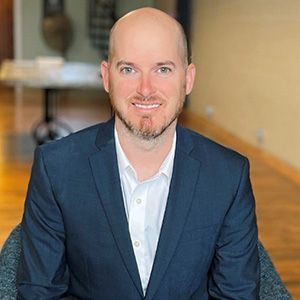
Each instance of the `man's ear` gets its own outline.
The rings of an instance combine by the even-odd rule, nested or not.
[[[107,61],[102,61],[101,64],[101,73],[103,86],[106,92],[109,93],[109,65]]]
[[[193,88],[196,72],[196,68],[194,64],[192,63],[188,65],[186,73],[186,95],[190,94]]]

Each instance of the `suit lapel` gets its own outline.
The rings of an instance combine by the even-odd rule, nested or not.
[[[137,289],[142,296],[143,294],[140,279],[134,253],[132,247],[124,205],[118,169],[113,132],[113,122],[109,122],[105,128],[99,131],[96,143],[100,151],[90,156],[90,163],[93,175],[101,203],[110,225],[113,235],[121,256],[128,271]]]
[[[192,142],[188,135],[180,128],[177,129],[177,141],[173,172],[168,199],[163,223],[157,249],[156,254],[146,295],[147,300],[153,299],[161,281],[173,256],[182,231],[192,202],[194,190],[197,182],[200,164],[199,160],[193,158],[190,154],[193,147]]]

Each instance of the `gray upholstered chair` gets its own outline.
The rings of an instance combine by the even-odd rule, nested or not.
[[[17,292],[16,287],[16,272],[18,265],[21,248],[20,241],[20,233],[21,225],[16,226],[7,239],[1,251],[0,256],[0,300],[15,300]]]
[[[20,251],[21,251],[20,240],[20,231],[21,227],[19,224],[12,232],[5,243],[1,251],[0,258],[0,300],[15,300],[17,291],[16,288],[16,272],[18,264]],[[258,245],[261,269],[260,292],[259,300],[288,300],[292,299],[286,288],[280,278],[268,254],[260,242]]]
[[[260,290],[260,295],[259,299],[264,300],[291,300],[292,298],[289,293],[281,279],[274,266],[269,255],[260,242],[259,241],[258,245],[260,265],[261,267]]]

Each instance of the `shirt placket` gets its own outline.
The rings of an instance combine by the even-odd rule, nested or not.
[[[145,221],[146,205],[148,190],[147,184],[139,183],[133,191],[130,203],[129,218],[129,229],[136,259],[143,288],[145,292],[148,281],[149,276],[147,270],[147,252],[145,248],[147,244],[145,238]]]

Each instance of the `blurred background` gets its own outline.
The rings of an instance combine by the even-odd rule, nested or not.
[[[295,299],[300,299],[300,94],[300,0],[225,0],[66,0],[0,0],[0,61],[1,65],[0,82],[0,248],[10,232],[21,220],[34,149],[37,145],[110,118],[111,112],[108,98],[102,88],[98,67],[101,60],[106,58],[109,31],[114,21],[132,9],[144,6],[152,6],[163,10],[178,19],[182,24],[189,39],[192,51],[192,60],[197,66],[197,77],[194,91],[189,97],[180,120],[183,124],[249,157],[251,165],[251,177],[256,198],[260,239],[268,251],[282,279]]]

